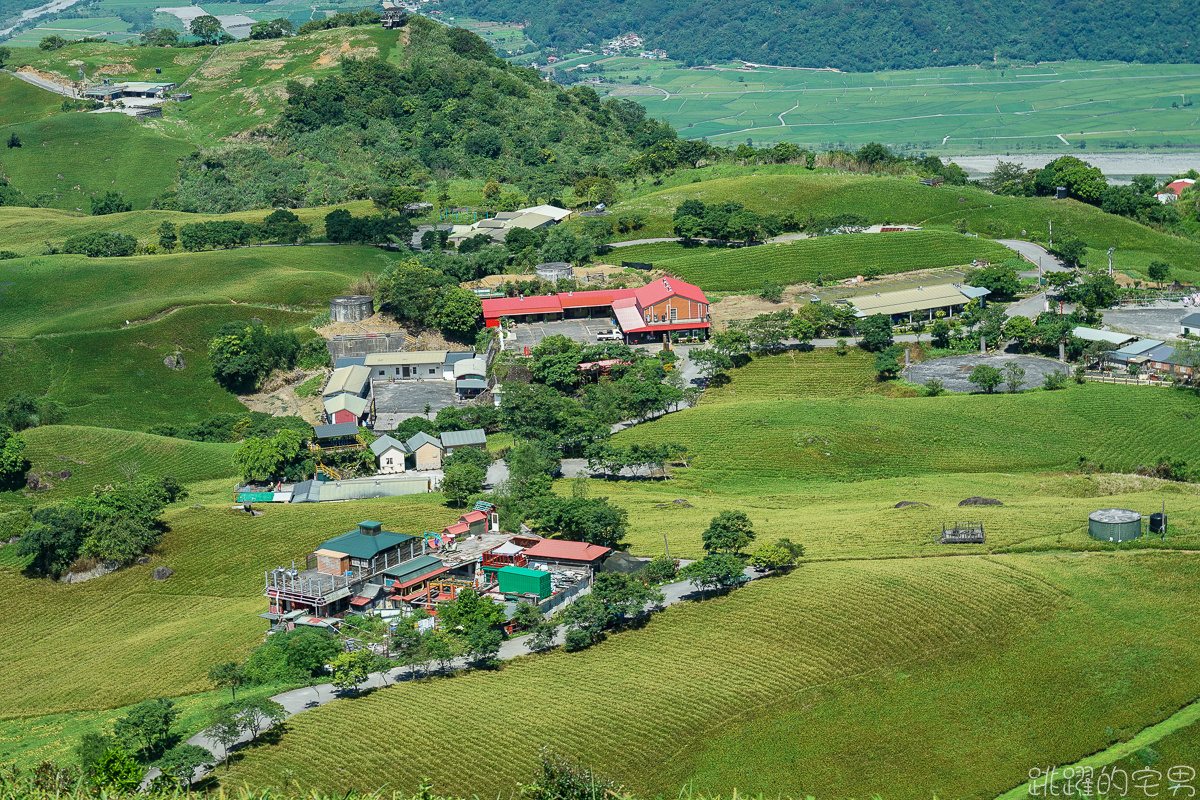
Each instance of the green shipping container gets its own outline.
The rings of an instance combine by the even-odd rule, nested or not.
[[[541,600],[551,596],[551,576],[548,572],[512,566],[505,566],[496,571],[500,592],[507,594],[536,594]]]

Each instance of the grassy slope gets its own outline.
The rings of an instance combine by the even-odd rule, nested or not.
[[[30,340],[0,340],[0,397],[22,390],[54,399],[66,406],[68,423],[141,430],[160,422],[188,423],[202,420],[218,413],[245,411],[245,407],[213,382],[207,356],[207,344],[224,322],[259,317],[271,326],[304,324],[311,316],[240,304],[183,308],[158,321],[123,330],[75,333],[40,337]],[[181,351],[187,366],[180,372],[163,366],[164,357]]]
[[[308,246],[249,248],[211,252],[99,259],[67,255],[33,257],[6,262],[8,277],[4,291],[6,305],[0,312],[0,336],[25,337],[42,334],[120,328],[126,320],[143,319],[173,307],[217,303],[254,303],[321,308],[327,298],[343,292],[352,280],[367,270],[379,272],[387,261],[378,248]]]
[[[638,631],[618,635],[600,647],[578,654],[558,653],[522,660],[497,673],[479,672],[449,680],[393,686],[362,700],[337,702],[297,718],[280,744],[253,749],[229,781],[268,784],[287,766],[306,788],[411,787],[427,776],[440,791],[506,794],[518,777],[530,774],[540,744],[606,768],[640,792],[669,794],[691,779],[697,790],[862,796],[876,793],[891,797],[989,797],[1021,781],[1029,765],[1044,758],[1060,764],[1166,715],[1200,691],[1200,656],[1187,640],[1200,625],[1182,604],[1197,568],[1193,555],[1090,557],[1030,556],[810,565],[785,578],[761,583],[721,600],[671,609]],[[403,719],[415,730],[436,728],[449,706],[474,723],[456,738],[453,760],[438,747],[415,747],[407,737],[377,737],[366,719]],[[1154,609],[1158,626],[1178,633],[1166,640],[1145,626]],[[316,746],[334,739],[346,745],[335,750]]]
[[[163,221],[170,221],[178,227],[186,224],[214,220],[234,220],[259,223],[268,215],[269,210],[254,210],[221,215],[188,213],[146,209],[120,214],[95,217],[88,214],[44,208],[0,207],[0,240],[6,249],[17,251],[23,255],[36,255],[42,253],[46,241],[59,244],[74,235],[115,230],[134,236],[143,241],[157,243],[159,227]],[[324,236],[324,217],[335,208],[343,208],[358,216],[376,212],[371,201],[356,201],[342,205],[293,210],[301,221],[312,226],[314,236]]]
[[[857,213],[868,217],[872,223],[905,223],[950,229],[958,219],[968,220],[970,230],[1003,238],[1048,238],[1047,222],[1052,219],[1056,238],[1072,234],[1082,237],[1092,250],[1091,257],[1096,261],[1107,247],[1118,247],[1118,265],[1144,269],[1154,258],[1166,258],[1182,278],[1200,282],[1200,243],[1156,232],[1128,219],[1104,213],[1097,208],[1071,200],[1055,201],[1048,198],[1015,198],[996,196],[976,188],[946,186],[936,189],[920,185],[915,178],[896,178],[835,173],[819,173],[793,168],[784,168],[774,174],[742,175],[690,183],[629,199],[615,206],[614,213],[638,210],[649,214],[648,226],[636,233],[639,238],[671,235],[673,209],[686,199],[699,199],[709,203],[736,200],[755,211],[777,213],[794,209],[813,214]]]
[[[379,519],[388,529],[407,532],[441,528],[458,514],[439,503],[440,494],[415,497],[317,505],[270,506],[262,517],[252,518],[231,510],[227,504],[194,509],[185,502],[165,515],[170,530],[149,563],[72,586],[23,576],[11,550],[0,547],[0,595],[8,611],[7,634],[0,646],[0,656],[6,664],[6,681],[0,691],[0,717],[7,718],[122,706],[157,695],[178,696],[211,688],[205,677],[211,664],[242,657],[260,640],[266,624],[254,615],[266,609],[261,594],[263,570],[302,557],[323,540],[348,530],[364,518]],[[158,566],[168,566],[177,573],[166,582],[154,582],[150,573]],[[84,663],[97,668],[78,669]]]
[[[108,191],[121,192],[134,208],[147,208],[153,198],[173,185],[178,169],[178,160],[195,150],[192,145],[164,135],[155,129],[122,114],[89,114],[77,112],[57,115],[11,127],[23,141],[22,148],[5,149],[0,163],[8,179],[30,199],[43,198],[42,204],[54,208],[90,212],[91,197]]]
[[[0,125],[7,126],[43,118],[60,111],[62,98],[38,88],[8,74],[0,74]]]
[[[41,502],[52,502],[69,496],[89,494],[94,486],[124,480],[122,469],[133,466],[143,476],[155,478],[170,474],[186,484],[227,477],[231,486],[236,472],[231,458],[238,445],[202,443],[127,431],[71,426],[44,426],[21,433],[26,442],[25,456],[32,464],[32,470],[40,475],[70,470],[70,478],[48,477],[53,489],[38,492],[36,498]]]
[[[920,231],[900,234],[869,234],[843,235],[732,250],[702,248],[653,262],[655,266],[712,291],[744,291],[759,288],[766,279],[787,285],[815,281],[820,273],[831,281],[863,274],[870,267],[884,273],[895,273],[969,264],[976,259],[998,261],[1012,256],[1011,251],[986,239],[977,239],[942,231]],[[622,252],[622,259],[629,260]]]
[[[1116,470],[1128,470],[1168,454],[1191,461],[1199,458],[1195,396],[1182,392],[1128,392],[1114,385],[1090,384],[1055,392],[1035,391],[1017,395],[958,395],[900,400],[876,396],[836,399],[795,397],[787,388],[804,380],[800,373],[812,368],[814,382],[823,380],[819,367],[784,355],[762,359],[735,375],[729,389],[696,407],[623,432],[617,437],[625,442],[660,440],[687,442],[694,471],[705,473],[705,482],[734,485],[766,478],[848,480],[950,472],[1031,471],[1068,467],[1082,455]],[[749,385],[736,402],[722,402],[743,380]]]

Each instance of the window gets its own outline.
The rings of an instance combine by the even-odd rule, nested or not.
[[[385,464],[388,465],[392,465],[394,460],[390,457],[389,457],[385,459]]]
[[[437,373],[435,368],[430,368],[428,373],[432,375]]]
[[[381,369],[379,371],[379,375],[381,376],[385,375],[385,370]]]
[[[677,309],[673,307],[670,310],[670,320],[674,322],[677,318]]]

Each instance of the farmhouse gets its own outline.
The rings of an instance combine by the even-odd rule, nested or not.
[[[474,397],[487,389],[487,368],[485,360],[479,357],[472,357],[456,361],[453,365],[453,376],[455,384],[455,390],[460,398],[465,399]]]
[[[547,205],[540,205],[509,212],[501,212],[490,218],[477,221],[471,225],[455,226],[448,241],[458,244],[477,235],[487,235],[493,242],[502,243],[508,232],[515,229],[525,229],[534,230],[550,227],[572,216],[572,212],[555,206]]]
[[[1164,344],[1146,353],[1145,367],[1155,373],[1164,374],[1185,378],[1191,378],[1194,374],[1192,367],[1183,360],[1181,356],[1176,354],[1175,348]]]
[[[1193,313],[1183,317],[1180,321],[1180,333],[1185,336],[1192,335],[1200,335],[1200,313]]]
[[[619,327],[627,345],[659,340],[664,333],[677,333],[684,336],[706,337],[711,327],[707,297],[699,287],[678,279],[669,277],[653,281],[637,289],[594,290],[533,297],[482,299],[484,317],[487,327],[497,327],[503,317],[519,322],[532,322],[556,319],[609,317]]]
[[[443,380],[443,367],[447,358],[447,351],[407,351],[394,353],[373,353],[365,357],[364,364],[370,371],[372,380],[422,379],[427,380]]]
[[[1143,366],[1149,359],[1149,353],[1164,344],[1162,340],[1145,339],[1128,344],[1116,350],[1111,351],[1106,354],[1107,362],[1114,365],[1127,367],[1131,365]]]
[[[953,318],[955,314],[960,314],[971,300],[979,299],[982,303],[991,290],[963,284],[941,284],[930,286],[920,286],[914,289],[852,296],[835,302],[854,306],[858,319],[881,314],[889,315],[895,325],[917,321],[933,321],[940,310],[948,318]]]
[[[424,432],[419,432],[404,443],[415,458],[415,469],[421,470],[437,469],[441,467],[443,452],[443,447],[440,440]]]
[[[388,435],[383,435],[371,444],[371,449],[377,464],[379,474],[405,473],[405,457],[410,452],[405,444]]]

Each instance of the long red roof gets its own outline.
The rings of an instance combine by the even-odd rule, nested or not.
[[[562,540],[543,539],[531,547],[526,549],[524,553],[526,557],[535,559],[542,558],[580,561],[585,562],[595,560],[604,556],[611,552],[611,548],[603,547],[588,543]]]
[[[694,302],[708,304],[708,299],[699,287],[676,278],[671,277],[656,280],[637,289],[590,290],[520,298],[488,298],[481,300],[484,319],[495,320],[503,316],[560,312],[567,308],[595,307],[608,305],[618,307],[638,305],[643,309],[677,294]]]

